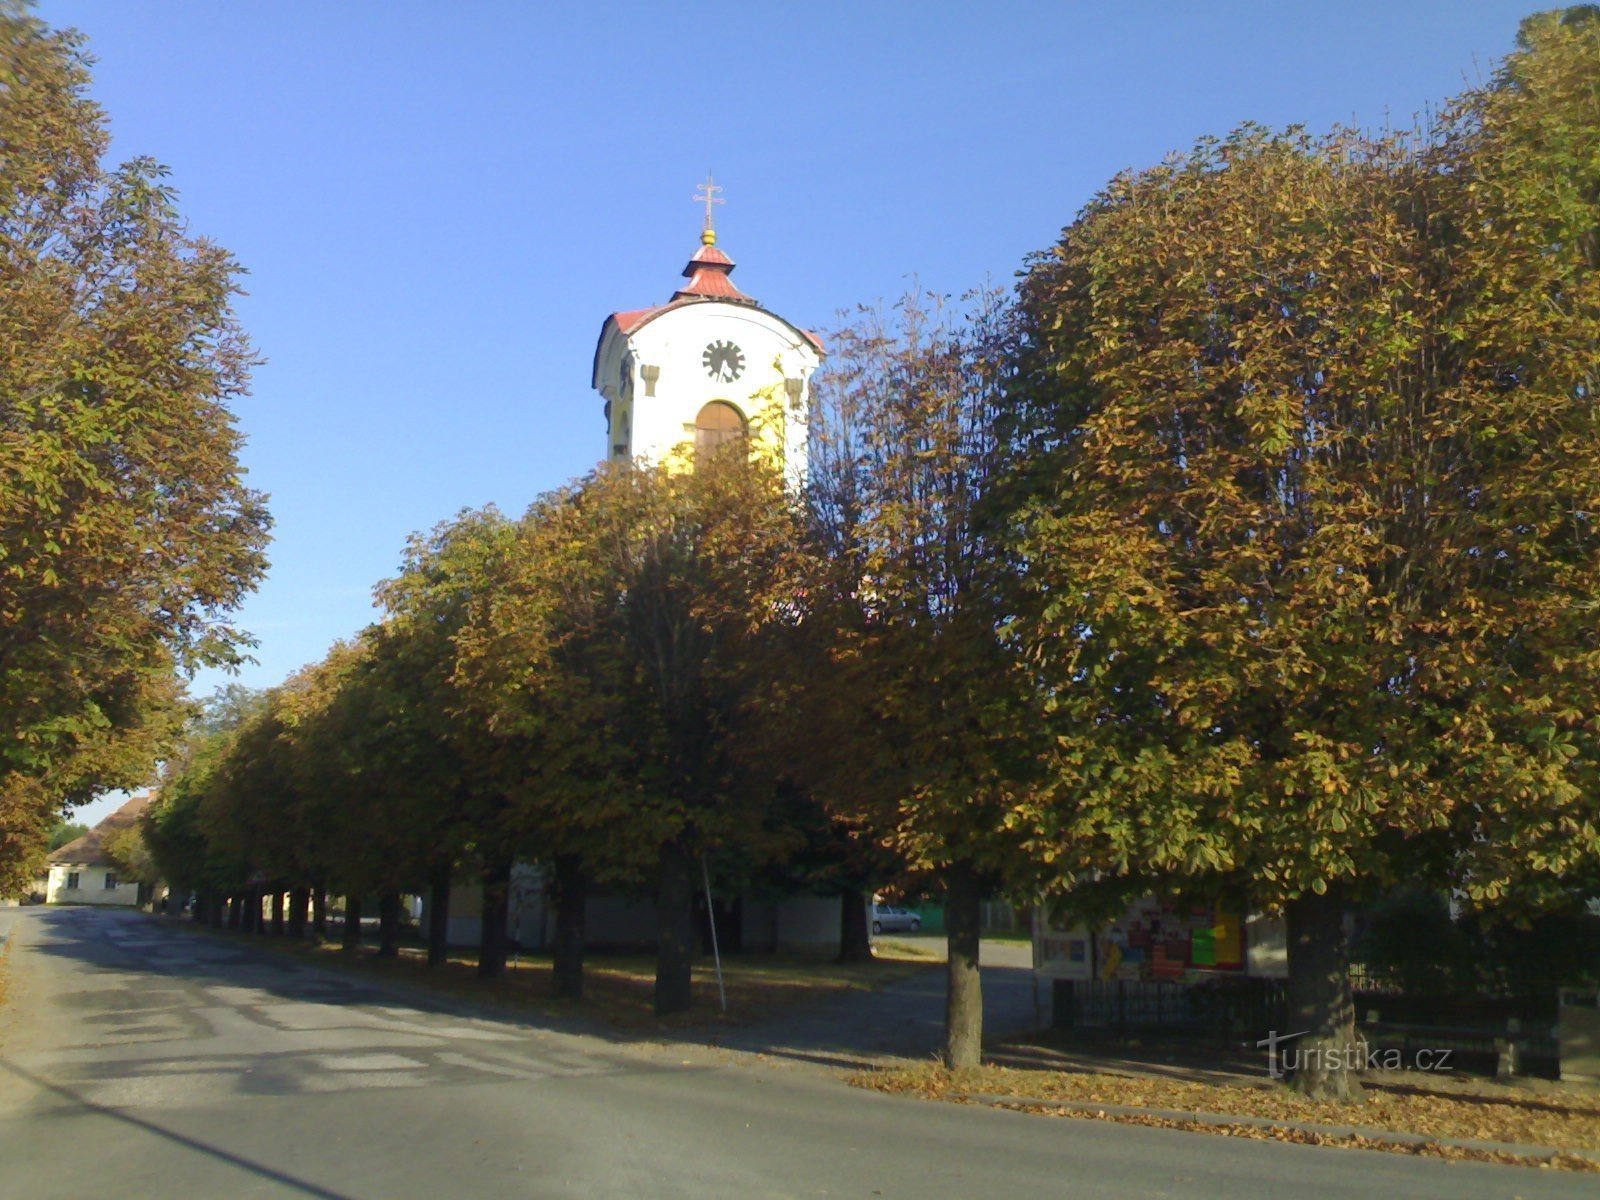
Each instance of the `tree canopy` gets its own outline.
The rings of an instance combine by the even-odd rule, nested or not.
[[[1043,847],[1112,879],[1246,886],[1254,903],[1288,906],[1291,927],[1326,894],[1345,897],[1401,877],[1455,881],[1477,899],[1493,899],[1533,878],[1557,879],[1600,851],[1595,704],[1600,441],[1593,391],[1600,344],[1600,290],[1584,239],[1600,226],[1599,25],[1539,20],[1493,84],[1458,100],[1433,136],[1277,133],[1249,126],[1157,168],[1117,178],[1032,266],[1021,292],[1025,339],[1011,420],[1018,558],[1027,565],[1015,629],[1045,692],[1058,740],[1050,798],[1037,810]],[[1321,938],[1343,910],[1328,903]]]
[[[237,456],[241,441],[227,405],[245,390],[253,354],[231,311],[240,268],[224,250],[188,234],[162,167],[144,157],[109,168],[105,116],[88,97],[88,65],[77,34],[53,31],[10,0],[0,10],[0,349],[0,802],[0,889],[28,872],[58,812],[104,789],[142,784],[178,726],[174,672],[236,661],[246,640],[227,616],[262,573],[268,519],[261,496],[244,486]]]

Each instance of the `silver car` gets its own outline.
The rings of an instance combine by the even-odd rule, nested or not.
[[[916,932],[920,930],[921,921],[919,914],[901,907],[881,905],[874,905],[871,928],[874,935],[886,932]]]

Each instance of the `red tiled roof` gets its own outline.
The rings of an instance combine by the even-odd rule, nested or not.
[[[703,244],[691,258],[689,266],[685,268],[684,275],[688,276],[696,264],[713,264],[725,266],[731,271],[735,265],[734,260],[713,244]]]
[[[671,300],[663,305],[614,313],[612,317],[623,336],[628,335],[663,313],[697,303],[709,301],[731,302],[759,308],[757,301],[742,292],[732,283],[730,275],[736,265],[729,255],[714,245],[702,245],[691,258],[682,273],[689,281],[675,292]],[[808,330],[798,330],[821,354],[826,352],[819,336]]]
[[[728,255],[713,245],[702,245],[689,261],[682,273],[690,281],[675,293],[674,300],[690,296],[755,304],[754,300],[743,293],[731,281],[730,277],[735,265]]]
[[[641,309],[617,312],[612,315],[620,330],[624,334],[630,334],[640,325],[669,306],[657,306]]]
[[[704,298],[696,297],[684,297],[659,306],[648,308],[615,313],[613,317],[623,335],[629,335],[656,317],[666,312],[702,302]]]

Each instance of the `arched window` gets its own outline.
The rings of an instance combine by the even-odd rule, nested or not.
[[[735,407],[723,401],[714,401],[705,405],[698,413],[695,424],[695,445],[697,453],[707,453],[746,437],[746,424],[743,417]]]

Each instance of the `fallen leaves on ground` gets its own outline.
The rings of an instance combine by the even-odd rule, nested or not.
[[[973,1096],[996,1097],[1003,1107],[1052,1115],[1085,1117],[1254,1138],[1387,1150],[1444,1157],[1597,1171],[1600,1163],[1577,1154],[1561,1154],[1552,1159],[1430,1142],[1401,1146],[1356,1133],[1334,1135],[1289,1127],[1290,1122],[1419,1135],[1430,1138],[1463,1139],[1542,1146],[1568,1151],[1600,1149],[1600,1096],[1577,1094],[1522,1096],[1499,1091],[1441,1093],[1413,1087],[1390,1089],[1368,1081],[1365,1101],[1348,1105],[1307,1100],[1273,1083],[1222,1085],[1137,1076],[985,1067],[955,1072],[932,1065],[858,1073],[849,1080],[858,1087],[962,1102]],[[1264,1128],[1253,1125],[1212,1124],[1152,1114],[1063,1110],[1037,1101],[1159,1109],[1265,1119],[1286,1124]]]
[[[249,937],[255,945],[311,958],[319,965],[352,969],[474,1001],[546,1016],[596,1019],[614,1028],[649,1032],[715,1022],[739,1024],[769,1017],[780,1010],[850,992],[870,991],[928,969],[927,961],[880,957],[864,963],[839,963],[818,954],[739,954],[723,959],[727,1012],[721,1010],[714,964],[698,960],[693,967],[692,1008],[662,1019],[653,1013],[654,959],[648,956],[595,954],[585,959],[583,999],[573,1001],[552,997],[552,967],[548,955],[527,956],[507,962],[504,974],[491,980],[477,977],[475,955],[453,950],[443,967],[428,968],[423,948],[406,945],[395,958],[379,958],[373,945],[364,943],[355,953],[343,952],[337,943],[242,935],[231,931],[205,930],[219,937]]]

